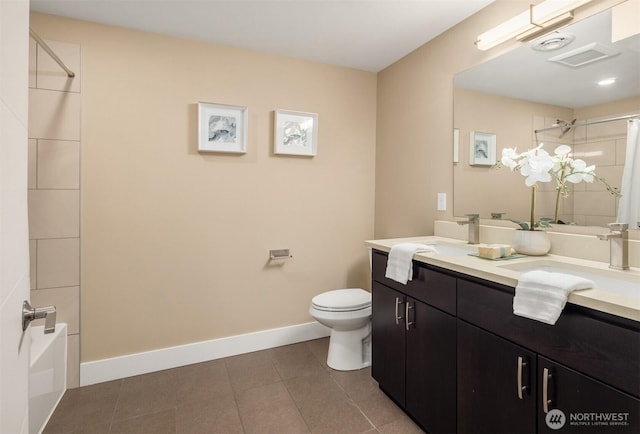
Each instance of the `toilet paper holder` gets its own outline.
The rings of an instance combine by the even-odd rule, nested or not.
[[[290,254],[290,249],[273,249],[269,250],[269,259],[272,260],[281,260],[290,259],[294,257]]]

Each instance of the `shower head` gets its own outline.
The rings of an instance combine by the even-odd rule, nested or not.
[[[559,137],[561,138],[568,132],[572,129],[577,119],[573,119],[571,122],[567,122],[563,120],[559,119],[557,119],[555,124],[552,125],[555,127],[559,127],[561,131],[561,135]]]

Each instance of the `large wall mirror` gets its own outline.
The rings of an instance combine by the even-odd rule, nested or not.
[[[572,147],[574,156],[596,166],[596,174],[615,186],[620,186],[624,164],[628,120],[596,122],[640,113],[640,34],[612,42],[612,11],[608,10],[532,41],[510,52],[456,75],[454,81],[454,215],[459,216],[470,213],[480,213],[481,217],[526,220],[530,209],[530,189],[524,185],[524,177],[505,168],[493,168],[494,160],[500,161],[502,149],[516,147],[520,153],[542,142],[549,153],[562,143]],[[618,200],[607,191],[604,183],[582,183],[571,186],[568,197],[559,199],[560,219],[566,223],[593,226],[601,226],[616,220]],[[553,217],[557,199],[554,182],[538,184],[537,217]],[[598,82],[606,78],[617,78],[611,86],[599,86]]]

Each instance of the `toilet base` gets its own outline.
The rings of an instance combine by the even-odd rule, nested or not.
[[[343,331],[332,329],[331,331],[327,363],[330,368],[342,371],[359,370],[367,367],[371,365],[370,336],[370,322],[364,327],[357,330]]]

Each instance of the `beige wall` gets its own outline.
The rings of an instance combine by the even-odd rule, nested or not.
[[[485,53],[476,49],[474,42],[478,34],[528,9],[530,2],[517,0],[497,0],[489,6],[423,46],[378,74],[378,109],[376,161],[376,213],[375,230],[376,238],[407,236],[433,233],[433,220],[452,218],[453,173],[452,155],[453,107],[453,76],[459,72],[520,45],[517,41],[505,43]],[[576,21],[621,2],[612,0],[600,0],[575,12]],[[436,211],[437,192],[447,192],[447,211]]]
[[[33,13],[30,24],[43,38],[80,44],[83,56],[81,214],[82,361],[87,361],[311,321],[308,311],[311,296],[326,290],[350,286],[368,286],[368,262],[363,240],[373,237],[376,74],[253,52]],[[199,154],[197,150],[197,105],[199,101],[246,106],[249,114],[248,150],[245,155]],[[316,112],[319,116],[318,156],[311,158],[274,156],[272,150],[272,111],[276,109]],[[294,258],[278,267],[268,265],[268,249],[290,248]]]
[[[506,50],[507,46],[501,46],[489,53],[477,50],[474,44],[476,36],[492,26],[517,14],[528,8],[528,1],[498,1],[423,46],[378,74],[378,109],[376,163],[376,211],[375,232],[377,238],[408,236],[433,233],[433,221],[439,219],[450,219],[452,215],[453,173],[452,152],[453,110],[453,93],[452,84],[454,74],[491,57],[496,52]],[[437,195],[440,191],[447,194],[447,211],[436,211]]]
[[[464,89],[455,89],[455,127],[460,130],[459,150],[459,162],[454,164],[454,211],[456,216],[472,213],[479,213],[482,218],[490,218],[492,212],[507,213],[502,218],[528,221],[531,197],[531,189],[525,185],[524,178],[518,173],[514,173],[505,167],[500,169],[490,166],[470,166],[469,160],[470,132],[478,131],[496,134],[496,157],[499,162],[503,148],[517,148],[517,152],[523,152],[535,146],[534,130],[549,126],[557,119],[572,119],[573,110],[566,108],[482,93]],[[538,199],[537,211],[543,215],[549,217],[542,205]],[[546,144],[545,149],[552,154],[555,146],[538,137]],[[539,190],[545,190],[547,183],[539,183]],[[552,192],[555,184],[549,183]]]

